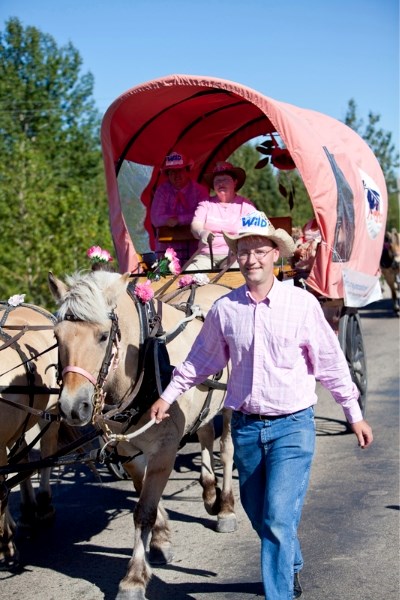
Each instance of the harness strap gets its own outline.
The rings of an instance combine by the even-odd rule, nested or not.
[[[19,403],[9,399],[3,398],[5,397],[0,396],[0,401],[13,407],[28,413],[39,417],[47,421],[59,421],[60,419],[59,415],[55,415],[51,413],[33,408],[32,406],[24,406]]]
[[[12,325],[4,324],[3,323],[2,328],[12,330],[16,330],[33,331],[53,330],[55,326],[51,325],[26,325],[28,324],[22,325]]]
[[[179,448],[181,449],[187,442],[189,438],[197,432],[197,431],[206,420],[208,418],[210,411],[210,407],[212,399],[212,396],[214,389],[226,390],[227,387],[225,383],[218,383],[218,378],[220,378],[223,372],[221,371],[214,375],[212,380],[208,379],[204,381],[202,385],[206,385],[209,389],[205,401],[201,410],[198,415],[196,420],[193,424],[189,431],[183,436],[180,442]],[[221,408],[222,408],[223,403],[222,401]]]
[[[14,464],[20,462],[23,458],[29,454],[29,452],[35,445],[44,435],[50,426],[52,421],[48,421],[31,442],[24,447],[24,449],[19,452],[16,452],[17,448],[15,444],[10,451],[8,457],[8,465]]]
[[[98,429],[94,428],[91,431],[62,448],[52,455],[44,459],[24,465],[19,464],[18,467],[11,468],[10,466],[0,467],[0,474],[10,472],[17,472],[18,474],[6,481],[7,488],[11,489],[32,475],[37,469],[54,466],[57,464],[69,464],[66,462],[62,463],[62,458],[93,440],[101,435],[101,433]]]
[[[87,371],[77,366],[66,366],[62,371],[62,376],[69,372],[74,372],[79,374],[83,376],[89,380],[95,387],[97,383],[97,380]]]
[[[4,350],[5,349],[13,344],[17,341],[23,336],[27,329],[24,327],[19,333],[12,337],[11,337],[0,347],[0,351]]]

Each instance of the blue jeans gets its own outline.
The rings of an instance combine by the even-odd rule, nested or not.
[[[240,494],[242,505],[261,541],[261,568],[266,600],[292,600],[294,572],[300,571],[303,563],[297,532],[309,480],[310,470],[315,448],[315,434],[314,411],[311,407],[293,414],[268,420],[258,420],[238,412],[233,412],[232,423],[232,434],[234,446],[234,461],[239,473]]]

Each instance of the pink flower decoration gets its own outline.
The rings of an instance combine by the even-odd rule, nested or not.
[[[181,272],[181,268],[178,257],[177,259],[175,256],[171,261],[169,265],[169,269],[172,275],[177,275]]]
[[[170,247],[171,248],[167,248],[164,255],[168,260],[172,262],[177,258],[177,254],[175,250],[174,249]]]
[[[145,303],[151,300],[154,296],[154,291],[151,286],[151,281],[147,280],[145,283],[136,285],[134,291],[135,295],[144,303]]]
[[[86,253],[89,259],[95,263],[98,262],[109,262],[113,261],[113,259],[110,254],[107,250],[103,249],[99,246],[93,246],[88,249]]]
[[[183,288],[181,287],[185,287],[190,285],[195,282],[194,281],[193,277],[190,275],[184,275],[179,279],[178,283],[178,287]]]

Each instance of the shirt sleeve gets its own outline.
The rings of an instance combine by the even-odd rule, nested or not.
[[[202,328],[193,345],[185,361],[174,369],[171,381],[167,387],[162,393],[161,398],[171,404],[177,399],[177,397],[192,387],[201,383],[211,375],[216,373],[225,367],[229,359],[229,353],[228,346],[224,338],[217,309],[214,304],[208,313]]]
[[[308,328],[308,335],[307,350],[309,359],[312,364],[314,376],[325,388],[329,390],[336,402],[340,404],[348,421],[353,423],[364,419],[358,402],[359,392],[356,385],[352,380],[347,362],[336,335],[326,319],[318,300],[311,295],[311,309],[312,318]]]
[[[200,237],[200,233],[204,230],[208,207],[208,202],[200,201],[196,209],[191,222],[191,229],[193,234],[198,238]]]

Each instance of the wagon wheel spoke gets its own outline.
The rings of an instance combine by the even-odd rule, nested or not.
[[[364,416],[366,408],[367,382],[367,371],[360,319],[357,313],[350,313],[342,316],[340,324],[339,341],[346,358],[352,378],[360,393],[359,402],[360,407]]]

